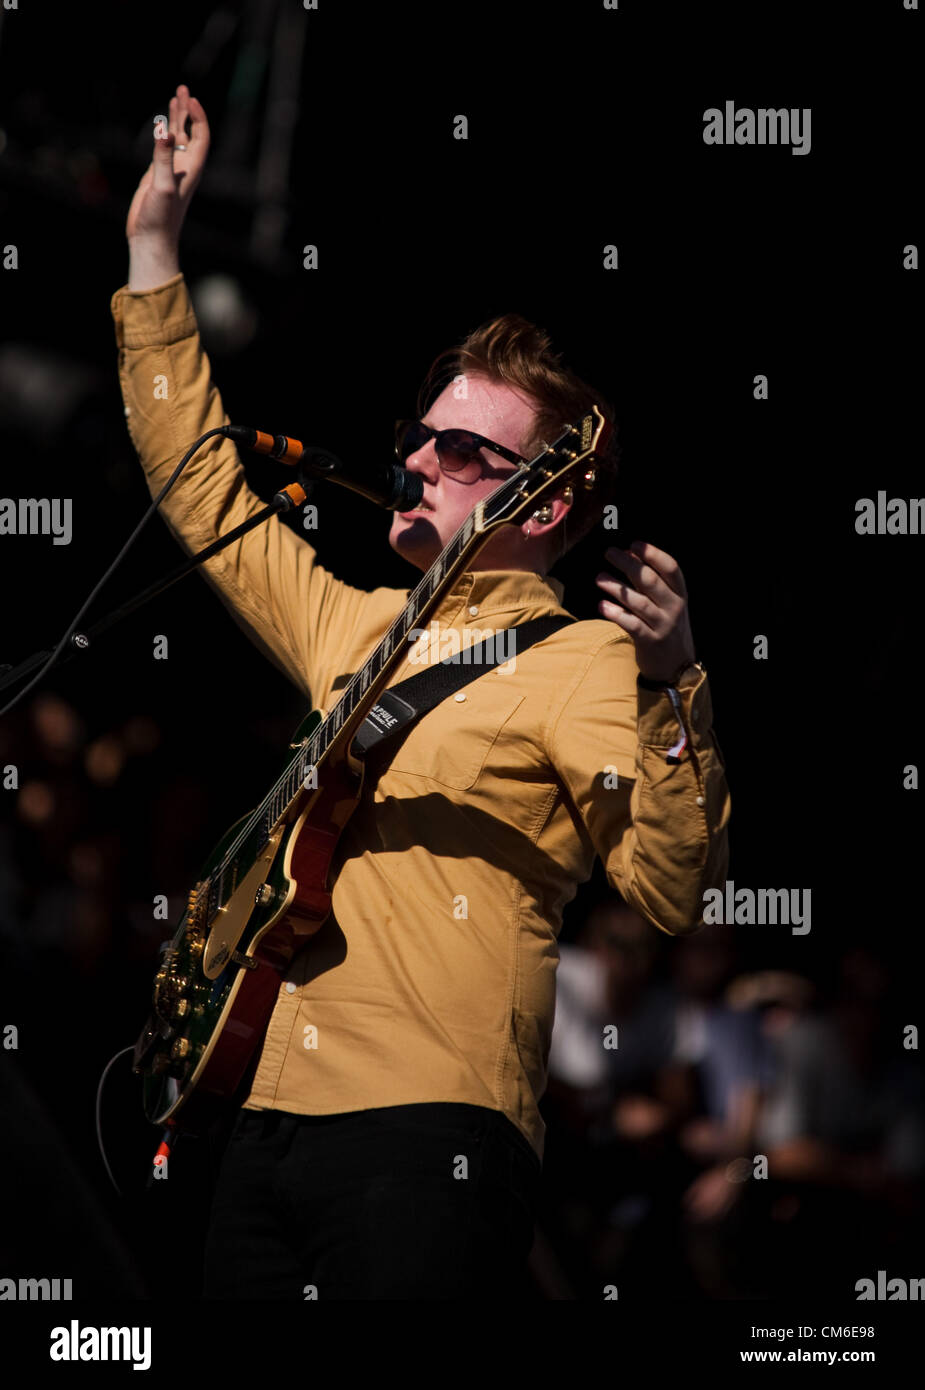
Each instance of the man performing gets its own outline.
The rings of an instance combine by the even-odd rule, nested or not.
[[[377,779],[369,778],[336,850],[332,912],[287,972],[218,1177],[206,1250],[205,1294],[217,1298],[507,1298],[521,1295],[546,1130],[537,1105],[545,1088],[562,912],[600,855],[610,884],[656,928],[676,936],[698,929],[704,891],[726,880],[729,796],[713,733],[707,674],[695,660],[684,580],[676,561],[652,544],[634,542],[629,552],[607,551],[632,584],[601,574],[601,619],[567,624],[518,655],[509,669],[488,670],[419,719]],[[398,435],[399,458],[423,480],[423,509],[393,517],[388,542],[425,572],[479,502],[596,403],[596,393],[560,365],[541,330],[510,314],[478,329],[449,357],[449,379],[465,376],[465,394],[447,385]],[[127,424],[153,494],[160,490],[187,444],[228,419],[210,373],[177,255],[181,224],[208,155],[209,131],[203,106],[181,85],[128,213],[129,281],[112,300]],[[408,591],[383,587],[363,593],[321,567],[313,548],[287,527],[273,523],[250,532],[207,563],[203,572],[248,635],[318,707],[330,710],[408,600]],[[500,526],[430,617],[441,633],[508,629],[538,617],[565,615],[562,584],[545,576],[559,555],[602,519],[601,496],[564,486],[522,524]],[[215,438],[195,455],[160,509],[185,550],[201,549],[260,509],[230,440]],[[151,381],[163,373],[170,385],[165,399],[153,399]],[[616,465],[604,452],[597,474],[605,486]],[[416,673],[405,661],[391,685]]]

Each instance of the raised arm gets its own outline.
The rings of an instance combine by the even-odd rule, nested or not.
[[[229,421],[201,344],[192,304],[179,265],[179,232],[208,155],[209,131],[205,110],[183,85],[170,101],[169,130],[154,140],[153,158],[134,195],[126,225],[130,256],[129,281],[111,299],[119,354],[119,372],[128,428],[153,496],[164,484],[184,452],[199,435]],[[298,687],[319,701],[343,649],[367,637],[371,643],[399,606],[399,591],[383,590],[371,595],[338,581],[318,563],[314,548],[274,517],[206,563],[202,572],[248,636]],[[203,548],[262,508],[264,502],[248,488],[234,443],[216,437],[195,455],[160,508],[171,532],[189,553]]]

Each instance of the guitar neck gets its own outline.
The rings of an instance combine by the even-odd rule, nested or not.
[[[488,539],[490,532],[481,529],[481,503],[452,539],[410,595],[406,605],[362,667],[352,678],[333,712],[317,732],[322,742],[322,755],[338,738],[351,739],[403,660],[409,648],[409,634],[423,626]]]
[[[349,745],[358,729],[403,660],[409,647],[408,634],[423,625],[489,538],[491,532],[484,526],[481,502],[451,540],[411,594],[405,606],[360,670],[353,676],[336,706],[293,760],[257,810],[268,828],[292,811],[297,811],[304,794],[303,787],[307,767],[317,767],[336,750]]]

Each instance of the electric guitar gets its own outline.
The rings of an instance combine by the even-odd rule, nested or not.
[[[329,868],[340,836],[362,793],[364,766],[355,735],[408,651],[408,633],[421,626],[498,526],[514,524],[567,482],[594,486],[593,456],[611,429],[598,408],[593,409],[479,503],[408,598],[407,604],[328,715],[320,708],[309,713],[294,733],[289,761],[259,806],[230,827],[204,864],[171,942],[166,943],[154,983],[152,1012],[134,1048],[133,1071],[143,1076],[144,1110],[152,1124],[171,1120],[181,1132],[201,1133],[228,1109],[263,1038],[285,973],[296,955],[330,915]]]

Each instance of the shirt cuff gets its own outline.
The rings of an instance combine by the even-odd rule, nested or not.
[[[115,325],[117,347],[129,349],[168,345],[196,333],[198,328],[188,288],[181,272],[161,285],[144,291],[130,291],[125,284],[112,297],[110,306]]]
[[[640,745],[658,750],[665,755],[677,747],[682,736],[682,728],[692,746],[697,746],[711,730],[713,718],[712,702],[706,672],[694,671],[684,674],[676,688],[678,707],[677,710],[667,690],[653,691],[637,686],[637,740]]]

